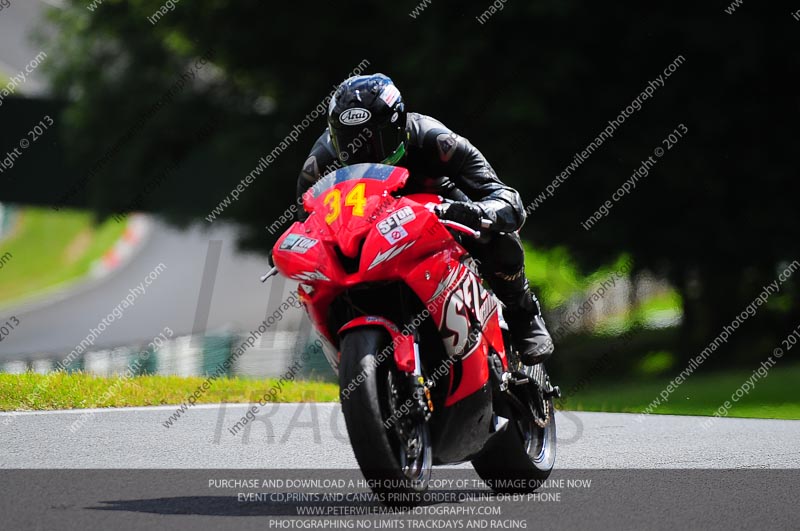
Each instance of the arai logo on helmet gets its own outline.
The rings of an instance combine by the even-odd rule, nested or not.
[[[343,125],[358,125],[367,122],[371,117],[371,111],[361,108],[352,108],[340,113],[339,120]]]

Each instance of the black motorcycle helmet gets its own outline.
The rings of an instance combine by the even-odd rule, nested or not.
[[[330,103],[328,115],[328,122],[332,143],[339,159],[344,165],[360,163],[380,163],[394,165],[404,156],[407,141],[405,105],[399,91],[390,78],[382,74],[355,76],[347,79],[338,87]]]

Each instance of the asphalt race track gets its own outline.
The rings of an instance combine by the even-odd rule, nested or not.
[[[338,404],[270,404],[256,414],[256,421],[235,436],[227,430],[245,413],[248,406],[243,404],[204,405],[193,407],[168,429],[163,424],[175,410],[174,406],[140,408],[28,413],[0,413],[0,468],[232,468],[352,468],[356,466]],[[800,422],[752,419],[721,419],[706,430],[701,425],[705,418],[656,415],[645,417],[639,422],[638,416],[625,414],[559,412],[557,419],[559,439],[557,467],[562,468],[644,469],[652,468],[800,468]],[[74,433],[68,428],[86,412],[95,411]]]
[[[593,413],[559,413],[559,457],[551,485],[541,487],[534,498],[493,496],[468,464],[434,469],[433,481],[437,482],[421,508],[393,514],[377,501],[363,501],[369,494],[367,487],[338,489],[323,481],[360,480],[338,404],[278,404],[259,412],[251,430],[232,435],[227,429],[246,411],[247,405],[196,406],[167,429],[163,424],[175,407],[14,414],[0,413],[0,511],[5,529],[311,529],[381,528],[385,529],[500,528],[601,529],[674,529],[678,524],[691,529],[769,528],[796,529],[800,523],[796,502],[800,489],[800,421],[723,419],[703,429],[704,418]],[[305,489],[287,483],[284,489],[248,488],[225,481],[260,479],[310,480]],[[340,498],[351,492],[361,493],[361,501]],[[319,517],[302,513],[315,506]],[[323,498],[327,492],[341,497]]]

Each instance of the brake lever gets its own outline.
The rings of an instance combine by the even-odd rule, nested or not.
[[[468,226],[452,221],[439,218],[440,223],[460,231],[466,233],[476,239],[480,239],[482,235],[481,231],[475,230]],[[486,230],[490,229],[492,225],[492,221],[487,218],[481,218],[481,229]],[[425,205],[429,211],[435,214],[437,205],[433,203],[429,203]],[[440,204],[454,203],[455,201],[439,196]]]
[[[465,225],[449,220],[439,219],[439,222],[446,227],[448,227],[471,236],[475,239],[481,239],[481,232],[473,229]]]

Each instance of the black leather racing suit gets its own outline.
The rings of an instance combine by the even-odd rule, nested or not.
[[[524,272],[524,251],[517,231],[525,222],[526,214],[519,192],[502,182],[483,154],[465,138],[456,134],[434,118],[416,113],[408,113],[407,130],[409,137],[405,156],[395,165],[409,169],[410,177],[404,191],[437,193],[452,199],[459,199],[460,192],[479,206],[487,218],[492,222],[490,239],[479,242],[465,242],[467,248],[480,265],[481,273],[507,308],[506,316],[513,333],[515,328],[528,326],[532,317],[540,314],[539,302],[530,291]],[[341,167],[327,130],[317,140],[304,164],[297,183],[298,198],[322,176]],[[535,324],[541,327],[541,334],[547,334],[543,322]]]

